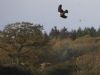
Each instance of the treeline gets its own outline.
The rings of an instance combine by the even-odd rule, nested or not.
[[[47,39],[51,39],[55,38],[62,39],[70,38],[74,40],[77,38],[82,37],[88,35],[86,36],[95,37],[99,37],[100,35],[100,27],[97,29],[93,28],[95,27],[88,28],[90,27],[86,27],[83,29],[80,27],[76,30],[67,31],[69,30],[65,27],[63,27],[63,28],[59,30],[56,25],[55,27],[54,25],[54,29],[53,27],[50,32],[49,31],[49,35],[46,31],[43,33],[43,36]],[[36,25],[38,25],[42,28],[40,29],[43,30],[43,26],[42,26],[38,24]],[[28,24],[26,25],[31,24],[33,23],[26,22]],[[13,24],[16,25],[20,23],[18,23]],[[25,23],[24,21],[23,23]],[[2,32],[1,30],[0,32]]]
[[[91,37],[96,37],[100,36],[100,28],[96,29],[94,27],[81,29],[81,27],[80,27],[76,30],[67,31],[69,30],[65,27],[60,30],[56,28],[58,27],[54,26],[56,27],[52,28],[49,34],[49,38],[52,38],[50,39],[54,38],[58,38],[62,39],[66,38],[70,38],[74,40],[77,38],[82,37],[87,35]]]

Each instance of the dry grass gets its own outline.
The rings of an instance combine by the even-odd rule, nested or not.
[[[53,48],[57,48],[57,49],[62,47],[65,46],[71,48],[75,48],[75,49],[79,48],[83,48],[87,47],[85,48],[89,47],[87,48],[92,47],[98,45],[100,45],[100,37],[92,38],[94,37],[82,37],[80,38],[79,38],[73,41],[74,40],[69,39],[65,39],[61,40],[57,39],[51,40],[50,43],[53,47]]]

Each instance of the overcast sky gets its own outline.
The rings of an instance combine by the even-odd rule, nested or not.
[[[80,27],[82,28],[86,27],[90,27],[94,26],[95,28],[99,28],[100,24],[100,0],[0,0],[0,29],[4,28],[4,26],[10,23],[12,23],[24,21],[33,22],[31,23],[39,24],[43,25],[45,30],[48,31],[50,31],[51,28],[55,26],[59,27],[57,28],[59,29],[64,27],[64,26],[69,29],[67,30],[76,29]],[[64,9],[68,9],[69,11],[69,13],[65,15],[68,15],[68,18],[67,19],[63,19],[60,17],[59,16],[58,10],[57,9],[59,4],[62,4]]]

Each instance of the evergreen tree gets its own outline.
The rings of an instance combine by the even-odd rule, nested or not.
[[[90,35],[90,28],[85,28],[84,31],[84,35]]]
[[[96,37],[96,29],[93,27],[91,27],[90,32],[90,36],[92,37]]]
[[[55,39],[59,38],[59,31],[55,25],[54,29],[53,27],[49,35],[51,39],[52,38],[57,38]]]
[[[60,38],[62,38],[63,39],[68,37],[69,35],[69,31],[68,33],[67,28],[63,27],[65,28],[61,29],[60,34]]]
[[[77,31],[77,37],[81,37],[84,36],[83,31],[80,27],[79,27]]]
[[[97,32],[97,36],[100,36],[100,26]]]
[[[44,39],[45,41],[49,41],[49,36],[45,30],[44,35]]]
[[[76,30],[72,30],[70,33],[70,36],[72,40],[75,40],[77,37],[77,31]]]

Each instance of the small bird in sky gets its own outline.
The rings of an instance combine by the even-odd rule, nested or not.
[[[60,13],[60,17],[65,18],[66,18],[68,17],[64,14],[69,12],[67,11],[69,10],[64,10],[62,9],[62,5],[61,3],[58,7],[58,12]]]

